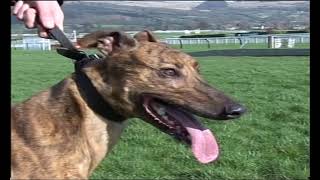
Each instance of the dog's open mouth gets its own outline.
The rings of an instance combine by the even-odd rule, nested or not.
[[[217,159],[219,154],[219,150],[217,142],[212,132],[208,129],[202,126],[200,122],[196,118],[196,117],[182,108],[166,103],[159,99],[148,96],[143,96],[143,107],[149,117],[148,122],[159,128],[161,130],[190,145],[191,145],[192,151],[197,160],[202,163],[208,163],[213,161]]]

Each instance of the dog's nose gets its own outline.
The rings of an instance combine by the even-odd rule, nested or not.
[[[246,108],[244,106],[237,104],[229,104],[231,105],[227,105],[225,108],[225,115],[229,118],[236,118],[240,116],[244,113],[246,112]]]

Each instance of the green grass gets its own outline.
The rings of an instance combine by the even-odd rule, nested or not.
[[[219,142],[221,154],[219,160],[212,164],[204,165],[197,163],[190,150],[150,125],[138,119],[130,120],[129,126],[122,135],[121,139],[109,155],[98,167],[91,177],[93,179],[267,179],[307,179],[310,173],[309,164],[309,57],[203,57],[198,59],[201,66],[201,72],[209,83],[222,90],[238,100],[248,108],[248,113],[238,120],[221,122],[202,119],[203,123],[213,131]],[[56,83],[73,71],[72,63],[53,52],[21,51],[12,51],[12,102],[20,102],[33,94]]]

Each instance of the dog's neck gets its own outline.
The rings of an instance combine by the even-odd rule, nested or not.
[[[78,120],[74,124],[81,128],[71,127],[71,129],[77,129],[78,132],[71,134],[67,136],[74,136],[74,138],[83,138],[86,140],[80,145],[75,145],[74,147],[82,149],[83,157],[91,157],[88,159],[82,161],[86,161],[86,163],[81,163],[84,165],[83,169],[88,169],[88,174],[90,174],[93,170],[101,161],[119,139],[121,134],[127,123],[124,119],[110,119],[103,117],[95,112],[87,103],[86,99],[84,99],[76,82],[76,78],[75,74],[51,88],[49,92],[50,103],[63,102],[59,104],[59,109],[54,110],[57,112],[61,112],[62,114],[57,115],[57,122],[60,116],[67,123],[68,119]],[[102,83],[101,78],[98,74],[91,72],[87,69],[90,73],[90,79],[94,78],[95,82],[95,85]],[[110,109],[106,109],[106,111],[110,111]],[[76,137],[80,135],[82,137]]]
[[[87,163],[81,163],[84,165],[83,169],[88,169],[88,173],[89,175],[110,151],[117,141],[118,141],[123,130],[127,126],[127,121],[123,121],[123,119],[118,120],[112,119],[112,120],[102,117],[89,107],[85,99],[81,95],[81,93],[73,77],[65,79],[63,85],[64,87],[59,96],[64,96],[64,100],[70,102],[66,103],[65,107],[60,107],[66,109],[80,109],[77,111],[71,111],[75,113],[66,115],[65,119],[72,116],[81,117],[79,120],[80,128],[78,133],[80,133],[82,138],[86,139],[81,147],[76,147],[78,149],[82,147],[83,157],[90,157],[90,158],[82,161],[87,161]],[[65,97],[65,94],[69,94],[72,96]]]
[[[91,154],[93,158],[91,164],[90,169],[93,170],[111,149],[118,140],[123,130],[126,126],[126,120],[127,118],[121,115],[117,111],[116,113],[114,109],[109,103],[110,97],[102,93],[107,89],[105,88],[110,88],[100,72],[105,70],[106,63],[100,63],[92,66],[86,67],[83,71],[74,73],[73,78],[72,78],[75,83],[78,92],[81,98],[81,102],[85,105],[86,116],[83,127],[87,135],[88,143]],[[93,104],[98,102],[89,98],[100,98],[95,96],[100,96],[104,104]],[[97,90],[94,94],[91,92],[94,90],[88,90],[89,88]],[[105,109],[97,109],[99,105]]]
[[[90,79],[92,78],[91,76],[92,72],[87,74],[83,68],[84,67],[79,66],[79,64],[76,64],[75,73],[74,79],[78,88],[82,98],[83,98],[88,106],[97,114],[108,120],[117,122],[121,122],[125,120],[126,118],[118,112],[109,104],[108,99],[103,97],[103,92],[99,92],[100,89],[105,89],[106,86],[101,87],[101,85],[95,85],[94,81],[97,81],[98,77],[92,77],[95,79]],[[106,64],[104,60],[94,60],[93,65],[97,66],[106,66]],[[90,65],[89,66],[89,67],[86,68],[90,68]],[[103,79],[102,77],[99,79]],[[103,68],[106,69],[105,67]]]

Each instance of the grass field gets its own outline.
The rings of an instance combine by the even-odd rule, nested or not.
[[[202,119],[202,122],[214,132],[220,145],[220,158],[214,164],[204,165],[197,163],[190,150],[150,125],[138,119],[130,120],[129,126],[122,135],[121,139],[109,155],[99,166],[91,177],[93,179],[307,179],[310,173],[309,164],[309,57],[216,57],[197,58],[201,66],[201,72],[207,81],[211,84],[237,99],[248,108],[248,113],[239,120],[223,122]],[[21,51],[12,51],[12,102],[19,102],[29,97],[33,94],[56,83],[74,70],[71,62],[53,52]]]

